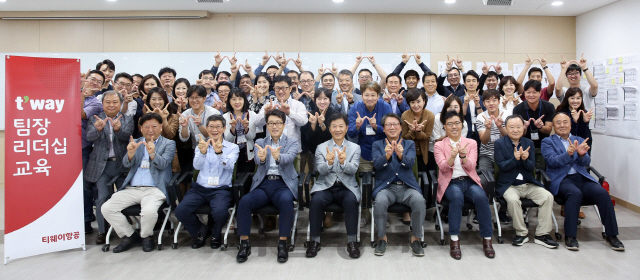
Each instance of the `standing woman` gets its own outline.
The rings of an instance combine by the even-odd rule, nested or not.
[[[500,109],[504,110],[507,117],[513,114],[513,108],[521,102],[522,102],[520,95],[521,93],[517,91],[522,87],[513,76],[506,76],[501,79],[499,86],[499,91],[502,96],[500,99]]]
[[[184,78],[178,78],[174,84],[172,93],[174,97],[173,103],[177,106],[177,112],[181,113],[188,109],[189,107],[188,103],[188,99],[186,95],[189,87],[191,86],[189,81]]]
[[[249,110],[255,113],[259,113],[262,107],[269,101],[270,91],[272,87],[271,79],[269,75],[265,73],[261,73],[256,76],[256,78],[254,82],[254,86],[251,90],[250,96],[248,96]],[[256,139],[265,138],[266,134],[265,125],[260,127],[256,127]]]
[[[145,102],[145,106],[147,113],[156,113],[162,117],[162,130],[161,135],[168,139],[174,139],[177,135],[179,123],[179,116],[176,112],[177,108],[174,103],[169,103],[166,92],[163,88],[156,87],[149,90]],[[172,172],[180,172],[179,158],[176,153],[172,162]]]
[[[197,147],[200,139],[198,136],[201,135],[205,138],[209,137],[205,124],[208,117],[212,115],[221,114],[218,110],[204,104],[207,96],[206,88],[200,85],[191,85],[187,92],[187,97],[191,108],[183,112],[179,118],[179,124],[180,122],[178,133],[180,141],[190,143],[191,153],[192,156],[196,147]],[[186,167],[188,162],[188,169],[183,169],[183,171],[188,171],[193,170],[193,156],[187,158],[187,163],[182,164]]]
[[[224,139],[229,142],[236,144],[239,148],[239,156],[237,160],[237,164],[236,173],[246,173],[255,172],[254,153],[254,142],[256,134],[255,129],[255,123],[256,115],[253,111],[249,110],[249,105],[246,96],[241,88],[233,88],[228,95],[226,102],[226,112],[223,116],[227,124],[224,135]]]
[[[429,161],[429,156],[428,149],[430,140],[433,129],[435,119],[435,115],[430,111],[425,109],[427,97],[424,91],[417,88],[409,90],[406,96],[406,101],[410,106],[410,110],[405,111],[402,115],[402,138],[415,141],[416,147],[416,152],[418,163],[418,171],[427,171],[427,164]]]
[[[571,135],[580,137],[584,139],[588,139],[587,144],[592,148],[592,137],[589,124],[593,114],[593,108],[587,112],[583,102],[583,93],[581,89],[577,87],[571,87],[566,91],[564,99],[557,108],[555,112],[565,112],[571,116]],[[587,153],[591,154],[591,148]]]
[[[446,134],[443,123],[444,115],[449,111],[454,111],[461,114],[464,119],[464,112],[462,112],[462,102],[458,97],[454,95],[450,95],[445,101],[442,111],[436,114],[434,119],[433,131],[429,143],[429,161],[427,162],[427,166],[428,170],[436,170],[437,166],[434,156],[434,147],[435,143],[441,140],[446,137]],[[467,127],[466,122],[463,122],[462,135],[467,135]]]
[[[302,129],[303,137],[306,137],[309,144],[309,152],[313,155],[315,155],[316,147],[320,144],[332,139],[332,137],[329,131],[329,125],[328,121],[329,117],[336,112],[330,105],[331,103],[331,99],[332,89],[319,88],[314,91],[314,101],[311,102],[311,112],[308,112],[309,117],[309,121]],[[313,166],[315,162],[313,161],[309,163]]]
[[[144,107],[148,92],[155,87],[160,87],[161,84],[159,79],[153,74],[148,74],[142,78],[138,87],[139,94],[137,98],[133,99],[137,102],[137,110],[134,116],[134,130],[132,134],[133,137],[136,138],[142,137],[142,135],[139,128],[138,123],[139,118],[144,114],[146,110]]]

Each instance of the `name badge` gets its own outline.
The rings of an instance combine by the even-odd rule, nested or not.
[[[240,135],[242,136],[237,136],[237,144],[245,143],[247,142],[246,140],[246,136],[244,135]]]
[[[366,135],[376,135],[376,133],[370,124],[367,124],[366,129]]]
[[[491,142],[493,142],[497,141],[500,137],[500,135],[498,134],[491,134]]]
[[[219,177],[209,177],[208,179],[208,183],[206,184],[211,185],[219,185]]]
[[[531,140],[539,140],[540,138],[539,139],[539,134],[537,129],[532,129],[531,134]]]
[[[147,169],[149,168],[149,164],[150,165],[148,160],[143,160],[141,163],[141,164],[140,168]]]
[[[257,126],[256,129],[256,133],[260,133],[264,132],[264,130],[263,126]]]

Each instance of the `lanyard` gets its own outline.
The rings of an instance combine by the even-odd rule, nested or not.
[[[542,102],[540,101],[539,100],[539,105],[537,109],[539,110],[539,119],[541,116],[541,106]],[[527,110],[527,119],[530,119],[529,112],[529,110]]]

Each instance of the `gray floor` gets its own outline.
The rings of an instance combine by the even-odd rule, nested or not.
[[[239,265],[235,260],[237,237],[230,233],[229,251],[212,250],[207,246],[197,250],[191,249],[188,234],[184,231],[180,232],[179,249],[171,250],[172,237],[163,236],[164,250],[145,253],[138,247],[121,254],[101,252],[101,246],[94,245],[95,233],[87,236],[87,251],[77,249],[14,260],[0,267],[0,279],[189,279],[219,277],[230,279],[388,279],[400,277],[413,278],[458,279],[462,278],[487,279],[640,279],[640,249],[640,215],[617,205],[616,210],[621,239],[626,246],[627,252],[613,252],[601,239],[599,222],[592,208],[584,209],[587,217],[579,228],[580,252],[571,252],[562,247],[554,250],[545,248],[531,242],[520,248],[510,245],[515,231],[509,226],[503,227],[504,244],[497,244],[494,230],[494,246],[496,258],[491,260],[484,257],[476,224],[473,230],[464,229],[461,238],[463,259],[457,262],[448,256],[448,245],[439,246],[440,233],[435,230],[431,210],[425,223],[425,239],[428,244],[425,257],[413,257],[408,249],[409,227],[401,224],[395,216],[390,216],[389,241],[390,245],[385,256],[376,258],[370,245],[369,226],[362,233],[362,258],[355,260],[348,258],[344,247],[346,240],[341,217],[334,218],[334,225],[323,233],[321,241],[323,248],[315,259],[305,259],[303,244],[306,234],[308,217],[306,212],[302,213],[298,223],[297,245],[287,264],[276,263],[277,231],[268,232],[265,236],[257,234],[257,225],[251,236],[253,250],[248,262]],[[535,230],[535,212],[531,217],[530,240]],[[4,209],[0,207],[0,231],[4,229]],[[563,218],[559,214],[559,205],[555,211],[562,231]],[[112,248],[121,241],[115,236],[111,238]],[[0,251],[4,249],[4,238],[0,236]],[[4,194],[0,193],[0,203],[4,204]]]

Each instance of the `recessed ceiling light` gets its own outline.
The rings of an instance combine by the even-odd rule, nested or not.
[[[561,1],[555,1],[550,5],[557,6],[563,5],[563,2]]]
[[[444,2],[448,4],[452,4],[456,2],[456,0],[445,0]]]
[[[333,0],[333,2],[339,3],[344,2],[344,0]]]
[[[118,1],[116,0],[106,0],[112,2]]]
[[[6,0],[0,0],[0,2],[6,2]]]

